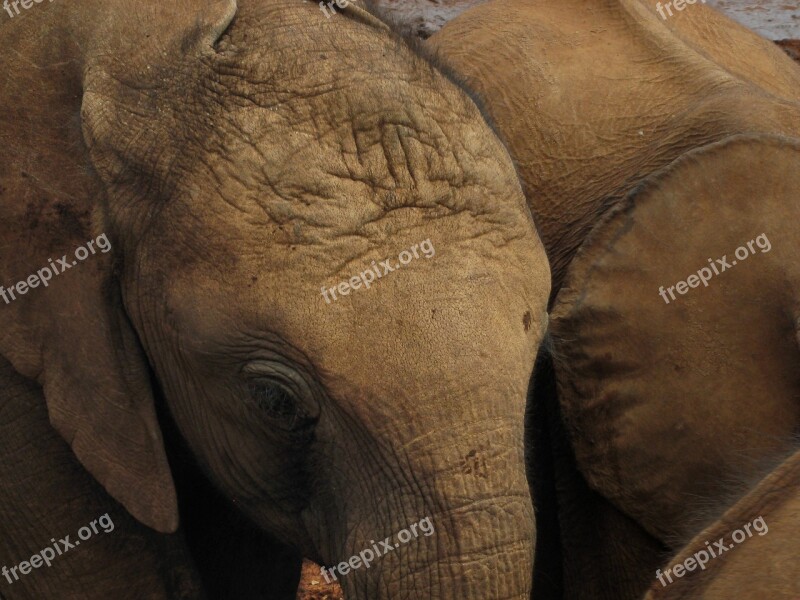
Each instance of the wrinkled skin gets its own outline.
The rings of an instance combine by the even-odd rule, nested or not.
[[[663,22],[650,3],[631,0],[544,2],[497,0],[462,14],[429,39],[426,45],[476,92],[519,167],[523,185],[553,267],[553,304],[556,312],[553,349],[561,408],[551,396],[536,395],[537,417],[551,423],[551,431],[537,443],[540,453],[553,453],[560,528],[546,538],[563,544],[565,594],[570,598],[638,598],[649,585],[656,566],[726,507],[726,497],[743,493],[794,445],[790,436],[797,430],[796,387],[792,364],[796,365],[791,278],[777,266],[761,279],[734,281],[725,298],[700,296],[696,311],[705,316],[703,327],[685,332],[687,315],[681,308],[632,317],[621,307],[658,300],[657,288],[685,277],[674,260],[660,266],[642,261],[643,246],[628,245],[629,269],[603,273],[608,279],[588,278],[597,261],[608,252],[623,252],[609,239],[586,248],[586,239],[601,217],[657,171],[688,152],[741,133],[793,135],[800,133],[800,70],[773,45],[699,3]],[[761,174],[755,167],[762,145],[748,141],[733,162],[738,177],[715,175],[715,149],[688,180],[708,183],[706,212],[713,213],[713,197],[724,198],[747,183],[755,197],[775,195],[780,202],[770,217],[791,221],[791,198],[798,188],[766,164]],[[663,256],[684,255],[702,265],[707,256],[725,254],[763,231],[755,215],[746,234],[727,222],[740,217],[730,212],[703,239],[711,245],[687,252],[694,222],[687,212],[680,228],[660,237]],[[715,327],[714,314],[767,289],[774,290],[769,310],[752,316],[748,335],[761,356],[756,362],[728,325]],[[690,402],[700,393],[721,419],[710,428],[707,414],[685,408],[664,419],[658,407],[674,396]],[[678,371],[701,362],[714,372],[735,372],[712,392]],[[580,248],[585,247],[584,277],[575,277],[568,297],[556,297]],[[669,360],[658,363],[662,333],[678,333]],[[781,266],[794,264],[793,243],[787,236],[776,259]],[[544,568],[543,579],[557,597],[561,592],[558,577]],[[631,376],[639,363],[664,365],[659,371],[642,369],[650,378]],[[584,301],[590,285],[605,291],[602,302]],[[631,419],[642,424],[637,436],[620,433]],[[635,404],[618,390],[617,381],[630,382]],[[783,171],[796,169],[794,157],[780,154]],[[755,425],[741,407],[761,406]],[[540,528],[538,558],[551,547]],[[629,406],[651,411],[652,424]],[[657,464],[636,458],[644,447]],[[653,288],[645,268],[662,276]],[[715,443],[715,452],[685,452]],[[685,432],[682,446],[675,445],[675,429]],[[698,199],[683,193],[686,208]],[[556,413],[567,412],[567,430]],[[657,232],[663,225],[654,221],[648,225]],[[662,201],[673,198],[665,188]]]
[[[488,113],[517,163],[525,191],[552,264],[554,296],[569,264],[598,217],[608,207],[614,205],[647,176],[689,150],[738,133],[799,134],[800,69],[774,45],[702,4],[694,5],[663,22],[650,3],[640,0],[570,0],[563,2],[496,0],[463,13],[428,40],[427,45],[483,98]]]
[[[43,4],[2,30],[15,53],[3,54],[7,111],[0,118],[0,140],[9,151],[2,162],[3,273],[9,285],[105,231],[114,251],[96,256],[8,306],[0,306],[0,349],[18,374],[42,386],[51,422],[84,466],[139,522],[168,533],[178,526],[178,503],[153,400],[163,397],[182,440],[223,496],[261,529],[292,547],[298,559],[288,570],[296,578],[303,555],[330,566],[428,516],[436,534],[416,539],[342,579],[347,598],[411,598],[422,590],[433,599],[528,598],[535,536],[532,506],[524,471],[522,419],[531,367],[546,324],[549,270],[510,158],[467,95],[393,37],[377,20],[356,8],[326,20],[314,4],[274,1],[141,3],[87,1]],[[428,239],[436,255],[415,260],[371,286],[327,304],[319,291]],[[7,533],[11,548],[34,533],[20,526]],[[42,522],[36,538],[58,533]],[[93,597],[109,598],[110,589],[96,588]],[[117,553],[131,551],[119,537]]]

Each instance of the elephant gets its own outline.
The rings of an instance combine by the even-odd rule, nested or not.
[[[194,598],[198,559],[191,541],[203,535],[179,528],[183,509],[206,501],[200,487],[177,484],[176,466],[189,456],[218,495],[219,506],[237,511],[240,530],[266,532],[279,548],[260,545],[264,573],[297,581],[303,556],[336,572],[347,598],[524,599],[530,595],[536,524],[524,463],[524,413],[532,366],[548,322],[549,266],[510,155],[468,94],[367,12],[353,4],[327,19],[315,4],[264,0],[143,1],[78,0],[37,4],[2,25],[5,38],[0,187],[2,285],[12,297],[0,304],[0,354],[9,366],[3,374],[3,428],[37,427],[53,451],[29,441],[39,460],[23,458],[6,436],[0,444],[3,463],[42,494],[41,503],[14,496],[12,513],[0,503],[1,557],[11,565],[67,527],[66,506],[43,520],[42,512],[67,498],[77,518],[82,501],[120,521],[120,528],[90,556],[85,542],[72,556],[0,588],[6,598],[41,598],[73,576],[82,598]],[[175,546],[175,568],[134,587],[130,577],[150,566],[158,544]],[[13,380],[27,387],[31,422],[7,412]],[[184,453],[175,459],[165,422],[173,426]],[[380,547],[371,565],[353,560]],[[69,458],[72,477],[54,479]],[[220,546],[216,561],[230,560]]]
[[[721,513],[754,487],[757,481],[777,468],[781,458],[796,448],[800,409],[795,402],[800,381],[794,362],[797,355],[799,313],[793,299],[797,284],[798,247],[796,194],[800,187],[800,140],[772,135],[736,136],[693,150],[652,176],[600,222],[574,260],[551,316],[554,342],[558,396],[577,461],[589,484],[674,553],[698,532],[719,520]],[[659,293],[671,280],[689,279],[689,286],[667,304]],[[763,558],[762,565],[788,562],[794,556],[789,547]],[[760,586],[736,597],[760,598]],[[777,597],[794,597],[786,586]],[[789,496],[795,491],[787,486],[782,491]]]
[[[656,569],[778,464],[780,457],[797,446],[798,408],[794,400],[800,387],[791,358],[797,353],[794,266],[798,240],[787,228],[794,218],[793,200],[800,187],[795,137],[800,136],[800,69],[774,45],[698,2],[663,20],[652,3],[638,0],[570,0],[563,2],[494,0],[458,15],[424,43],[426,51],[473,91],[514,158],[553,269],[550,339],[538,365],[532,412],[535,468],[549,473],[555,484],[534,491],[537,507],[537,575],[534,587],[550,598],[640,598],[650,586]],[[731,256],[742,245],[747,257],[766,257],[697,290],[669,285],[715,263],[707,257]],[[753,308],[760,300],[764,308],[753,313],[748,331],[733,330],[734,309]],[[756,247],[756,238],[776,244],[769,254]],[[760,201],[769,214],[755,214],[754,197]],[[706,223],[716,213],[716,227]]]

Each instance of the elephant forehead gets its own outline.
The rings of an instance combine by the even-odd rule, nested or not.
[[[378,110],[337,119],[328,116],[287,127],[279,116],[270,115],[270,110],[245,111],[229,114],[227,131],[199,158],[194,176],[184,178],[194,211],[212,210],[216,216],[220,204],[235,208],[251,222],[281,228],[287,242],[307,243],[345,235],[386,235],[385,217],[392,215],[390,231],[416,225],[427,219],[467,213],[485,225],[507,231],[511,238],[519,237],[522,228],[529,233],[532,227],[513,165],[505,150],[476,112],[473,122],[442,122],[414,106]],[[198,194],[207,201],[196,201]]]
[[[230,29],[219,45],[219,53],[210,59],[196,79],[203,82],[192,90],[196,100],[189,110],[203,135],[192,136],[191,152],[184,151],[184,162],[197,162],[199,171],[213,173],[213,188],[220,189],[227,201],[253,213],[260,207],[272,222],[281,223],[291,219],[343,231],[380,219],[382,214],[406,207],[453,211],[493,212],[486,199],[510,199],[518,215],[523,211],[516,201],[523,198],[510,157],[466,93],[388,34],[343,19],[335,33],[338,43],[332,43],[333,32],[324,28],[312,37],[291,35],[291,26],[265,36],[261,30],[272,22],[266,9],[255,11]],[[347,39],[347,49],[342,48],[341,37]]]

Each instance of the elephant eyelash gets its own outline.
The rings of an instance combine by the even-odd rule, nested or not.
[[[271,382],[254,382],[249,384],[250,396],[260,410],[270,418],[280,423],[291,431],[301,429],[313,423],[313,420],[308,413],[295,398],[292,393],[279,384]]]

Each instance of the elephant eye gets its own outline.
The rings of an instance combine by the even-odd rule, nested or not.
[[[304,409],[290,391],[279,384],[272,382],[259,382],[249,383],[249,389],[251,398],[260,411],[276,422],[282,427],[291,431],[302,429],[313,424],[314,420]]]

